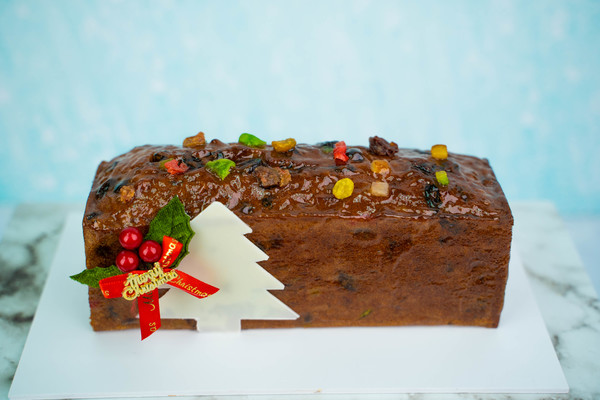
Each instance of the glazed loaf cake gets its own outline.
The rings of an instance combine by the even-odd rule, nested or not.
[[[332,151],[335,142],[312,145],[297,145],[289,151],[275,151],[272,146],[255,148],[240,144],[226,144],[217,140],[193,147],[143,145],[99,165],[87,203],[83,224],[87,268],[111,266],[119,252],[118,235],[123,228],[133,226],[144,232],[159,209],[177,195],[192,218],[214,201],[222,202],[253,229],[248,238],[270,256],[260,265],[285,285],[285,290],[272,293],[301,316],[295,321],[243,321],[244,328],[424,325],[466,325],[496,327],[502,310],[507,277],[513,219],[506,199],[487,160],[453,153],[443,160],[434,159],[429,151],[402,149],[379,138],[371,138],[369,147],[350,147],[345,152],[349,161],[336,164]],[[91,323],[95,330],[138,328],[136,303],[121,299],[105,299],[97,288],[89,288]],[[206,162],[224,158],[232,160],[236,165],[223,181],[207,169]],[[351,178],[355,188],[349,197],[340,200],[331,193],[335,183],[342,178]],[[163,320],[163,328],[195,328],[195,320]],[[185,172],[173,173],[165,168],[165,161],[173,159],[185,167]],[[438,171],[445,171],[449,182],[444,186],[435,178]],[[388,170],[374,167],[382,160],[387,161]]]

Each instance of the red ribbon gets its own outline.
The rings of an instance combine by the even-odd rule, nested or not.
[[[137,297],[141,334],[143,340],[160,328],[161,324],[157,287],[146,293],[136,292],[129,284],[135,282],[135,275],[148,274],[152,275],[154,282],[161,282],[180,289],[199,299],[205,298],[215,293],[220,289],[203,282],[181,271],[173,270],[168,268],[177,258],[183,246],[180,242],[165,235],[163,242],[163,254],[158,263],[162,270],[155,268],[150,271],[135,271],[103,279],[99,282],[104,298],[113,298],[124,297],[130,299]]]

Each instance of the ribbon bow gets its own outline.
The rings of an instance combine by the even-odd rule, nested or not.
[[[148,271],[132,271],[128,273],[102,279],[99,283],[101,291],[105,298],[115,298],[122,297],[128,300],[133,300],[137,298],[142,341],[161,327],[158,290],[159,286],[166,284],[182,290],[199,299],[205,298],[217,292],[219,289],[203,282],[183,272],[168,268],[177,258],[183,246],[179,241],[164,235],[163,242],[163,253],[161,259],[155,263],[153,268]]]

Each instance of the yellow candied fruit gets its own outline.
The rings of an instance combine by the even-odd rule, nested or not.
[[[436,178],[439,184],[443,186],[447,186],[449,184],[449,180],[446,171],[436,171],[435,176],[436,174]]]
[[[343,178],[336,183],[333,188],[333,195],[338,199],[344,199],[352,195],[354,188],[354,183],[351,179],[347,178]]]
[[[273,141],[272,143],[273,149],[277,152],[286,152],[291,150],[294,149],[297,143],[296,143],[295,139],[291,138],[289,138],[284,140],[278,141]]]
[[[388,174],[391,170],[389,163],[385,160],[373,160],[371,164],[371,168],[372,172],[385,175],[386,174]]]
[[[386,182],[377,181],[379,182],[372,182],[370,191],[373,196],[383,197],[387,197],[389,194],[389,184]]]
[[[440,160],[444,160],[448,158],[447,146],[445,145],[440,144],[432,146],[431,151],[431,156],[435,159]]]

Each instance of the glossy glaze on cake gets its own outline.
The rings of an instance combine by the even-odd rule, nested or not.
[[[302,316],[297,321],[243,321],[244,328],[267,327],[357,326],[443,324],[497,326],[503,303],[511,241],[512,217],[508,203],[486,159],[450,153],[447,160],[434,160],[428,151],[400,149],[387,153],[372,147],[349,147],[346,153],[350,159],[345,165],[337,165],[330,151],[331,143],[322,145],[297,145],[293,151],[280,153],[267,146],[261,149],[214,140],[202,148],[195,149],[175,146],[141,146],[99,166],[88,200],[83,221],[87,268],[111,266],[119,249],[117,235],[124,227],[133,226],[145,231],[151,219],[174,196],[178,196],[192,218],[213,201],[220,201],[254,229],[248,237],[271,257],[260,265],[286,285],[286,289],[272,293]],[[135,303],[119,299],[104,300],[98,289],[90,288],[92,327],[99,330],[137,327]],[[223,181],[205,168],[206,162],[221,158],[233,160],[237,165]],[[332,187],[340,178],[351,178],[355,186],[352,196],[341,201],[332,195]],[[264,179],[263,174],[275,168],[288,172],[291,179],[282,186]],[[189,168],[185,173],[172,175],[164,167],[164,160],[177,159]],[[389,196],[377,197],[370,193],[371,183],[382,180],[389,184]],[[371,161],[387,160],[392,170],[386,175],[371,172]],[[193,328],[194,321],[165,321],[162,327]],[[450,182],[448,186],[439,186],[434,172],[446,170]],[[133,196],[124,199],[121,192],[125,187]]]

